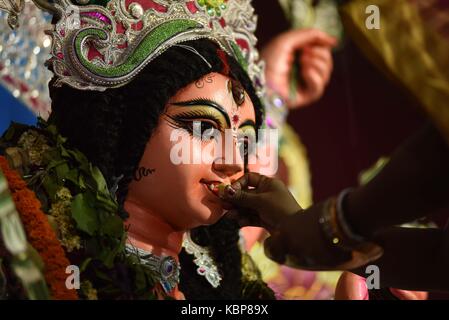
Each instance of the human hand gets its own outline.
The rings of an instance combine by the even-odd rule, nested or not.
[[[241,227],[250,226],[263,227],[271,233],[276,230],[281,220],[287,216],[302,210],[298,203],[285,185],[280,179],[272,178],[252,172],[246,174],[232,184],[221,189],[219,194],[222,199],[232,204],[235,208],[227,213],[227,217],[235,219],[238,221]]]
[[[365,278],[359,276],[353,273],[346,271],[340,277],[338,281],[335,293],[335,300],[369,300],[369,293]],[[402,289],[389,288],[390,292],[399,300],[427,300],[428,296],[427,292],[420,291],[400,290]]]
[[[332,270],[351,258],[350,254],[334,249],[323,236],[319,222],[319,214],[323,208],[323,204],[319,204],[303,211],[282,181],[252,172],[246,174],[230,186],[223,187],[219,194],[222,199],[231,203],[236,208],[227,213],[228,218],[236,219],[241,226],[258,226],[263,227],[269,231],[271,236],[264,243],[265,251],[268,257],[277,262],[282,264],[286,263],[293,267],[312,270]]]
[[[305,106],[315,101],[321,97],[328,82],[333,68],[333,64],[331,50],[337,43],[336,39],[317,29],[294,29],[281,34],[274,38],[261,52],[262,59],[266,61],[266,69],[265,73],[268,86],[278,94],[286,101],[289,108],[293,109]],[[290,77],[295,61],[297,51],[302,51],[300,60],[301,68],[301,76],[304,81],[305,87],[298,86],[293,97],[290,96]]]

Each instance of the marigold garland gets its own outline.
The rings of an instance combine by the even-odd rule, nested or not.
[[[63,249],[53,230],[50,225],[46,216],[41,210],[41,203],[36,197],[35,193],[28,189],[26,183],[15,170],[10,168],[5,157],[0,156],[0,168],[3,172],[7,180],[17,210],[20,215],[24,228],[28,236],[28,241],[37,251],[41,257],[45,265],[44,275],[53,299],[62,300],[77,300],[78,296],[76,290],[71,290],[66,287],[65,283],[67,276],[65,272],[67,266],[71,264],[67,258]]]

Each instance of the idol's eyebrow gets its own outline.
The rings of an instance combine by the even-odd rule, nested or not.
[[[230,127],[230,120],[229,116],[224,108],[220,105],[212,100],[206,99],[200,98],[202,99],[197,99],[185,101],[181,101],[175,102],[170,104],[180,106],[200,106],[198,105],[208,106],[216,109],[217,110],[225,117],[226,121],[228,127]]]
[[[254,130],[257,131],[256,129],[256,125],[254,121],[253,120],[249,120],[249,119],[245,121],[239,126],[240,128],[245,126],[249,126],[253,127]]]

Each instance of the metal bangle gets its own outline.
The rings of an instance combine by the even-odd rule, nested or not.
[[[335,218],[335,214],[333,214],[334,208],[335,198],[331,198],[325,203],[320,215],[319,222],[322,230],[325,236],[330,242],[333,245],[339,245],[342,239],[342,236],[338,229],[338,226]]]
[[[349,254],[351,258],[340,264],[332,266],[313,266],[317,270],[351,270],[377,259],[383,254],[383,249],[377,244],[363,240],[364,241],[357,241],[346,234],[338,220],[337,213],[338,215],[338,199],[334,197],[328,200],[325,204],[320,216],[319,221],[322,230],[325,236],[329,241],[332,246],[342,254]]]
[[[337,219],[338,223],[341,228],[344,235],[350,242],[361,243],[368,241],[363,237],[355,233],[348,223],[347,222],[344,216],[343,203],[343,202],[346,197],[353,189],[351,188],[347,188],[340,193],[337,199],[336,211]]]

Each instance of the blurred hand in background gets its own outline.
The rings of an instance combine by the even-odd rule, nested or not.
[[[317,29],[295,29],[282,33],[269,42],[264,48],[261,53],[262,58],[266,63],[266,76],[268,87],[277,93],[286,101],[289,108],[294,109],[306,106],[319,99],[322,95],[332,73],[333,65],[331,50],[338,44],[336,39]],[[298,59],[301,80],[293,90],[290,89],[292,73],[294,69],[295,63]]]

